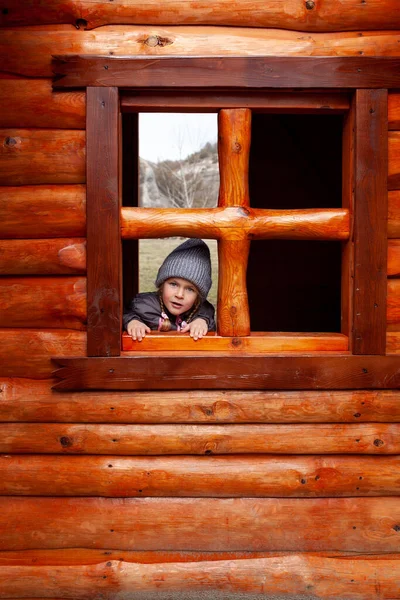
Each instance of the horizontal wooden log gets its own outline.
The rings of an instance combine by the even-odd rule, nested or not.
[[[0,265],[0,275],[46,275],[69,274],[82,274],[86,272],[86,240],[82,238],[55,238],[53,239],[21,240],[16,239],[10,240],[0,240],[0,254],[2,261]]]
[[[400,131],[389,131],[388,146],[389,158],[388,181],[388,190],[400,190]]]
[[[400,56],[398,40],[400,31],[356,31],[341,33],[323,33],[310,36],[301,31],[296,32],[259,28],[201,27],[155,26],[108,26],[99,28],[93,31],[78,31],[69,25],[35,27],[34,34],[27,28],[19,27],[2,29],[0,40],[0,51],[2,58],[2,71],[21,75],[48,78],[53,76],[51,61],[53,54],[88,54],[124,56],[163,55],[174,56],[235,56],[239,54],[243,56],[278,56],[361,56]]]
[[[247,89],[292,88],[301,87],[306,89],[321,88],[393,88],[400,87],[400,59],[396,57],[270,57],[203,57],[166,57],[156,58],[79,55],[55,55],[53,62],[55,77],[53,87],[62,89],[95,86],[110,86],[139,88],[196,89],[200,87],[204,89]]]
[[[219,598],[222,589],[225,597],[240,597],[256,600],[261,597],[270,598],[309,598],[311,593],[314,598],[326,599],[333,598],[356,598],[360,600],[379,600],[383,598],[397,598],[399,593],[400,563],[399,555],[369,556],[356,559],[340,552],[331,557],[321,553],[296,554],[292,553],[271,554],[263,558],[222,558],[218,561],[162,563],[154,564],[133,564],[119,558],[104,557],[103,561],[92,565],[80,564],[55,567],[51,565],[35,566],[7,566],[0,571],[0,582],[2,586],[1,598],[19,598],[37,589],[48,598],[56,594],[59,599],[61,594],[75,600],[102,598],[109,600],[122,593],[129,594],[129,598],[147,599],[155,595],[162,600],[187,593],[188,597]]]
[[[310,93],[306,94],[293,92],[289,94],[276,92],[268,94],[247,93],[239,92],[235,94],[223,93],[213,93],[196,92],[196,96],[183,92],[160,92],[137,91],[135,92],[122,92],[121,97],[121,111],[126,112],[168,112],[172,111],[185,112],[193,112],[198,111],[201,104],[202,112],[214,112],[222,108],[251,108],[253,112],[266,109],[271,113],[315,114],[330,114],[343,113],[349,109],[350,105],[348,94],[332,93]]]
[[[62,330],[52,330],[16,329],[9,328],[0,330],[0,377],[25,377],[35,379],[45,379],[51,377],[54,367],[51,361],[52,356],[61,353],[67,356],[79,354],[83,356],[86,355],[86,333],[82,331]]]
[[[85,131],[77,130],[39,129],[0,129],[0,185],[61,184],[77,184],[85,182]]]
[[[85,129],[85,113],[86,93],[82,91],[72,91],[65,93],[52,92],[51,79],[39,79],[27,81],[26,79],[11,79],[2,78],[1,83],[2,93],[0,97],[0,128],[49,128],[54,129],[55,125],[60,129]]]
[[[394,331],[396,332],[389,331],[387,332],[386,341],[386,351],[388,355],[394,354],[392,355],[400,354],[400,332]]]
[[[58,390],[109,389],[117,390],[182,389],[363,389],[398,388],[400,384],[400,360],[396,357],[372,356],[327,355],[314,357],[292,355],[264,356],[244,354],[240,356],[226,356],[213,352],[187,355],[175,353],[167,356],[130,356],[126,353],[120,357],[104,358],[54,358],[54,362],[61,367],[54,374],[61,380],[54,387]],[[157,371],[157,379],[153,378]]]
[[[348,239],[350,230],[349,213],[348,209],[335,209],[275,210],[232,207],[205,209],[181,209],[178,214],[176,209],[162,209],[121,207],[121,233],[123,239],[146,238],[156,238],[170,236],[189,236],[195,234],[199,237],[210,239],[240,240],[246,237],[250,239],[301,239],[344,240]]]
[[[400,457],[336,456],[331,457],[313,456],[274,457],[266,456],[196,457],[187,456],[175,457],[148,457],[46,456],[39,455],[19,456],[1,455],[0,460],[0,494],[15,496],[65,496],[128,497],[331,497],[366,496],[400,496]]]
[[[390,191],[388,195],[388,238],[400,238],[400,190],[396,191]]]
[[[396,279],[390,280],[389,278],[388,283],[387,308],[387,327],[389,331],[400,331],[400,279]]]
[[[108,2],[84,0],[78,3],[73,0],[56,0],[49,5],[39,6],[32,0],[16,0],[11,11],[2,14],[0,18],[0,26],[60,24],[68,23],[86,29],[90,29],[105,25],[120,24],[172,25],[176,24],[197,25],[222,25],[242,27],[270,27],[314,32],[389,29],[400,28],[400,19],[396,0],[385,0],[369,3],[366,8],[349,0],[333,0],[327,5],[306,5],[300,0],[287,0],[284,5],[272,1],[252,0],[217,0],[211,12],[207,0],[195,1],[176,0],[168,2],[161,11],[157,0],[148,0],[144,3],[137,0],[125,0],[114,7],[110,7]]]
[[[2,308],[0,315],[0,327],[19,327],[69,329],[86,329],[86,278],[82,277],[5,277],[0,279],[0,304]]]
[[[375,498],[284,499],[280,498],[263,499],[159,498],[114,499],[104,498],[56,498],[0,497],[1,550],[42,549],[84,547],[109,549],[133,550],[260,551],[316,551],[399,552],[400,503],[397,497]]]
[[[396,92],[389,93],[388,98],[388,126],[390,130],[400,130],[400,94],[398,91]]]
[[[202,339],[195,342],[189,335],[168,333],[167,335],[156,332],[151,332],[141,342],[135,341],[126,333],[123,334],[122,345],[124,351],[149,352],[154,352],[178,350],[187,352],[205,350],[227,352],[235,354],[245,352],[254,353],[295,351],[299,352],[320,351],[348,351],[348,337],[340,334],[268,333],[243,337],[223,337],[210,333]]]
[[[24,186],[0,187],[0,238],[36,238],[79,237],[86,235],[86,189],[84,185],[60,185],[38,186]]]
[[[132,455],[187,454],[200,455],[249,453],[254,454],[336,454],[400,454],[400,424],[375,424],[369,423],[347,424],[303,424],[289,425],[285,424],[195,425],[147,425],[89,424],[1,423],[0,428],[0,452],[18,454],[32,453],[53,454],[95,454]]]
[[[396,277],[400,277],[400,240],[396,240],[390,239],[388,242],[388,271],[387,269],[388,276]]]
[[[59,393],[51,390],[52,380],[42,381],[25,379],[1,378],[0,383],[0,420],[6,422],[21,421],[26,422],[121,423],[308,423],[385,422],[400,422],[400,391],[390,390],[362,391],[234,391],[217,391],[131,392],[113,392]]]

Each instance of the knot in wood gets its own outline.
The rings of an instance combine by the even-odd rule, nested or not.
[[[76,29],[86,29],[88,24],[88,23],[85,19],[77,18],[75,24]]]
[[[374,444],[376,447],[380,447],[384,445],[384,442],[383,441],[379,439],[375,439],[374,442]]]
[[[17,143],[17,139],[12,137],[6,137],[4,141],[4,145],[8,147],[12,147],[16,145]]]
[[[305,4],[307,10],[311,10],[315,8],[315,2],[312,0],[307,0]]]
[[[163,47],[169,45],[173,43],[171,39],[157,35],[152,35],[144,39],[144,44],[145,44],[150,47],[154,47],[158,46]]]
[[[68,436],[64,436],[60,438],[60,442],[61,446],[66,447],[68,447],[72,445],[72,441],[71,438],[67,437]]]
[[[232,341],[232,346],[237,347],[241,346],[242,342],[240,338],[233,338]]]
[[[233,152],[236,153],[240,153],[242,150],[242,145],[237,141],[235,141],[233,145]]]

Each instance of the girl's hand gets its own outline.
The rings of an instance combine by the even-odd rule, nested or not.
[[[131,336],[133,340],[141,342],[143,337],[145,337],[146,333],[150,333],[151,329],[143,323],[139,321],[134,319],[129,322],[127,326],[127,333]]]
[[[207,334],[208,330],[208,325],[205,320],[201,318],[197,318],[182,329],[181,332],[182,333],[190,332],[190,336],[196,341],[203,338]]]

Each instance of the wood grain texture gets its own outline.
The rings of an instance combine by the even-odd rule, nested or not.
[[[154,356],[125,356],[114,358],[53,358],[61,368],[54,373],[60,380],[54,387],[59,390],[104,389],[125,390],[178,389],[356,389],[398,388],[400,384],[400,362],[398,357],[358,356],[292,356],[288,355],[261,357],[256,355],[226,356],[216,353],[200,354],[195,356],[179,355],[174,352],[173,356],[156,356],[156,364]],[[157,380],[153,377],[156,368]]]
[[[0,327],[13,327],[72,329],[84,330],[86,323],[86,278],[82,277],[4,277],[0,279],[0,303],[2,307],[0,315]]]
[[[386,349],[387,242],[387,218],[388,214],[387,185],[387,90],[357,90],[355,96],[355,203],[354,226],[354,271],[353,340],[352,349],[355,354],[384,354]]]
[[[396,191],[389,191],[388,196],[388,238],[400,238],[400,190]]]
[[[387,310],[387,327],[388,331],[400,331],[400,279],[389,279],[388,282]]]
[[[78,130],[38,129],[0,129],[0,185],[11,186],[15,185],[70,184],[79,184],[85,182],[85,132]]]
[[[73,0],[57,0],[52,2],[50,6],[39,6],[31,0],[16,0],[11,11],[1,15],[0,26],[62,24],[67,23],[81,28],[90,29],[105,25],[120,24],[173,25],[177,24],[196,25],[220,25],[242,27],[264,27],[315,32],[390,29],[400,28],[400,18],[396,0],[373,0],[364,6],[349,0],[333,0],[327,4],[318,4],[306,6],[301,0],[286,0],[284,5],[271,0],[267,2],[260,0],[219,0],[215,3],[211,12],[207,0],[197,1],[174,0],[169,2],[160,11],[157,0],[149,0],[142,2],[135,0],[125,0],[110,8],[109,2],[84,0],[77,2]]]
[[[82,238],[56,238],[52,239],[44,239],[30,240],[22,239],[0,240],[0,275],[33,275],[84,274],[86,270],[86,240]]]
[[[81,54],[127,56],[228,56],[258,56],[314,56],[374,56],[400,56],[400,50],[398,42],[399,31],[379,31],[375,32],[359,31],[340,33],[326,33],[306,35],[302,31],[298,32],[257,28],[203,27],[155,26],[115,26],[109,25],[89,32],[75,29],[69,25],[36,26],[32,36],[32,29],[21,27],[10,27],[2,30],[0,38],[0,51],[2,58],[2,72],[32,77],[53,78],[51,59],[53,54]]]
[[[184,89],[193,88],[229,89],[306,88],[381,88],[400,87],[400,59],[396,57],[286,57],[280,56],[256,57],[164,57],[156,58],[76,55],[55,55],[53,62],[55,77],[53,86],[57,89],[76,88],[90,86],[115,86],[119,87]]]
[[[207,350],[238,354],[247,353],[263,353],[268,352],[273,353],[291,351],[301,352],[338,351],[344,352],[348,350],[348,337],[340,334],[268,333],[252,335],[243,338],[233,337],[224,337],[210,333],[200,340],[194,341],[189,335],[168,333],[167,335],[156,332],[151,332],[140,342],[134,341],[127,333],[123,333],[122,346],[123,351],[150,352],[158,352],[178,350],[187,352]]]
[[[122,255],[119,220],[121,199],[120,162],[119,105],[118,90],[114,88],[88,88],[87,93],[87,277],[88,282],[87,297],[88,330],[87,345],[88,356],[113,356],[120,355],[122,314]]]
[[[396,332],[388,331],[387,334],[386,351],[388,355],[394,354],[392,355],[400,354],[400,333],[395,331]]]
[[[218,207],[242,207],[246,208],[250,205],[248,181],[249,158],[251,138],[251,110],[246,108],[224,109],[218,113],[218,149],[220,180]]]
[[[217,332],[222,336],[241,337],[250,335],[250,318],[246,280],[247,265],[250,246],[249,240],[245,239],[240,241],[220,240],[218,244],[218,262],[219,266],[218,281],[218,291]]]
[[[87,498],[45,498],[1,497],[0,502],[0,524],[4,532],[0,539],[0,549],[17,550],[85,547],[109,549],[136,550],[257,551],[313,551],[398,552],[399,546],[400,504],[397,497],[379,498],[279,499],[144,498],[130,499]]]
[[[333,93],[299,93],[294,91],[289,94],[276,92],[263,94],[239,92],[235,94],[222,92],[218,93],[196,91],[195,95],[183,92],[150,92],[142,90],[136,92],[126,91],[121,93],[121,112],[168,112],[172,111],[185,112],[194,112],[199,110],[199,104],[203,112],[214,112],[222,108],[250,108],[254,112],[267,109],[271,113],[289,112],[299,114],[305,114],[317,112],[321,114],[332,114],[343,113],[349,109],[349,99],[347,94]]]
[[[314,423],[400,422],[400,390],[349,391],[217,391],[208,391],[116,392],[104,391],[80,393],[68,392],[61,394],[51,389],[54,380],[44,381],[3,377],[0,381],[0,421],[5,422],[21,421],[26,422],[116,423]]]
[[[398,91],[394,91],[388,94],[388,126],[389,130],[400,130],[400,94]]]
[[[7,328],[0,330],[0,375],[4,377],[23,377],[35,379],[44,379],[49,378],[54,370],[54,366],[51,361],[51,357],[60,353],[64,355],[86,355],[86,333],[82,331],[62,330],[39,330],[22,328],[18,329]]]
[[[295,497],[299,498],[322,497],[400,496],[400,457],[338,456],[329,457],[315,456],[272,457],[268,456],[197,457],[185,456],[156,457],[76,456],[45,456],[39,455],[21,456],[1,455],[0,460],[0,492],[2,496],[119,497]]]
[[[54,185],[44,186],[0,186],[0,238],[32,238],[81,237],[86,235],[86,187],[82,185]]]
[[[388,154],[389,158],[388,171],[388,190],[400,190],[400,131],[389,131],[388,146]]]
[[[129,594],[130,598],[148,598],[147,593],[163,598],[184,593],[193,594],[199,593],[209,598],[218,597],[222,589],[225,594],[254,598],[261,594],[265,597],[309,597],[310,591],[315,598],[330,599],[334,593],[336,598],[354,597],[360,600],[379,600],[383,598],[396,598],[399,593],[400,563],[399,554],[367,556],[360,557],[336,552],[333,556],[326,553],[271,553],[267,556],[247,557],[242,553],[226,553],[215,560],[206,556],[204,560],[185,562],[179,558],[189,553],[177,553],[177,562],[163,561],[153,564],[136,564],[126,561],[127,551],[110,551],[95,563],[79,563],[57,566],[46,564],[42,566],[22,565],[5,565],[0,571],[0,582],[2,586],[2,598],[20,598],[35,589],[40,589],[48,597],[63,594],[70,599],[78,600],[99,598],[99,594],[111,599],[116,594]],[[201,557],[204,553],[192,553]]]
[[[51,79],[38,79],[27,82],[26,79],[12,79],[2,78],[1,83],[2,92],[0,96],[0,128],[48,128],[52,129],[56,126],[60,129],[85,129],[85,115],[86,95],[85,91],[72,91],[65,93],[52,92]]]
[[[121,207],[121,234],[123,239],[146,238],[154,238],[172,236],[188,236],[194,233],[198,236],[207,239],[241,240],[245,238],[250,239],[297,239],[348,240],[350,231],[350,218],[348,209],[318,209],[284,210],[253,209],[249,207],[242,207],[228,206],[223,208],[203,209],[169,209],[139,208]]]
[[[383,455],[400,453],[400,424],[378,424],[368,423],[346,424],[289,424],[193,425],[156,425],[78,424],[2,423],[0,427],[0,452],[18,454],[68,454],[141,455],[188,454],[203,455],[244,453],[249,454],[338,454],[374,454]]]
[[[387,272],[388,276],[395,277],[400,277],[400,240],[390,239],[388,242],[388,265]]]

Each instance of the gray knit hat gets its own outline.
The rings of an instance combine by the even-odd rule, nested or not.
[[[172,251],[165,259],[158,272],[155,284],[158,288],[165,281],[170,278],[175,277],[188,280],[196,286],[202,299],[206,298],[212,285],[210,252],[208,247],[202,239],[191,238],[184,242]]]

